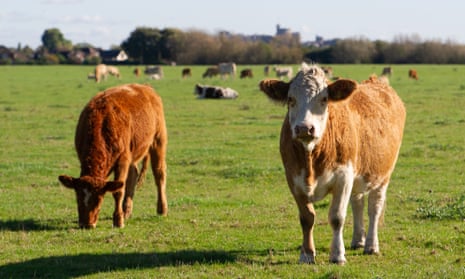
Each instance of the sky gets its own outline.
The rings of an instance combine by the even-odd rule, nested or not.
[[[58,28],[67,40],[73,43],[88,43],[96,47],[107,48],[121,44],[137,27],[168,28],[177,28],[184,31],[195,30],[214,35],[220,31],[228,31],[235,34],[254,35],[275,35],[277,24],[301,35],[301,41],[313,41],[317,35],[326,39],[362,38],[392,42],[401,36],[415,36],[423,41],[428,40],[451,41],[455,43],[465,44],[465,1],[457,0],[328,0],[234,0],[230,1],[218,0],[75,0],[10,0],[2,2],[0,10],[0,44],[9,47],[28,46],[34,49],[42,44],[41,37],[46,29]]]

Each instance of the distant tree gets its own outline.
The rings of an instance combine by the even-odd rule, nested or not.
[[[138,63],[143,64],[157,64],[161,62],[160,42],[162,35],[159,29],[155,28],[139,27],[130,34],[129,38],[124,41],[121,46],[132,59]]]
[[[339,40],[333,48],[332,51],[332,57],[336,63],[370,63],[375,55],[376,51],[373,43],[367,39],[361,38],[350,39]]]
[[[173,62],[177,62],[178,58],[176,57],[180,47],[179,43],[183,35],[183,33],[181,30],[173,28],[167,28],[161,31],[161,39],[159,44],[160,52],[161,59],[167,63]]]
[[[72,44],[70,40],[65,39],[63,35],[59,29],[55,28],[53,28],[45,30],[41,38],[43,46],[51,53],[57,53],[58,51],[65,50],[71,50],[72,48]]]

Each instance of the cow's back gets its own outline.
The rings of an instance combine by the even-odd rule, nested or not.
[[[83,167],[91,163],[86,160],[100,156],[103,169],[111,168],[116,159],[129,148],[132,155],[131,161],[137,161],[144,156],[158,133],[165,134],[164,116],[161,99],[150,86],[132,84],[110,88],[96,95],[86,106],[81,114],[76,132],[75,143],[76,149]]]

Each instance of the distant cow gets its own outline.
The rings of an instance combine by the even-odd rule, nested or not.
[[[292,67],[274,67],[274,71],[276,72],[276,76],[281,79],[281,78],[286,77],[290,80],[291,79],[293,75],[293,71]]]
[[[219,74],[219,70],[218,67],[214,66],[216,67],[211,67],[207,68],[203,75],[201,76],[204,78],[208,77],[208,78],[217,76]]]
[[[268,77],[270,72],[270,66],[268,65],[267,64],[264,68],[264,73],[265,77]]]
[[[228,62],[230,63],[220,63],[218,66],[220,76],[224,79],[226,75],[227,76],[234,78],[236,75],[236,64],[232,62]]]
[[[191,68],[184,68],[182,71],[182,78],[188,78],[192,76]]]
[[[90,100],[81,113],[76,130],[75,141],[75,146],[81,166],[80,177],[76,178],[65,175],[58,176],[60,181],[64,186],[75,190],[78,204],[79,226],[83,228],[96,228],[99,212],[106,192],[112,192],[115,202],[115,209],[113,215],[113,226],[118,227],[124,227],[124,221],[132,214],[133,200],[136,184],[142,181],[150,159],[158,194],[157,213],[167,215],[167,201],[165,192],[166,170],[165,156],[167,144],[167,133],[162,101],[152,88],[148,86],[135,84],[129,84],[110,88],[98,94]],[[114,172],[114,181],[106,181],[111,172]],[[142,169],[138,168],[138,162],[142,162]]]
[[[96,66],[94,72],[95,81],[98,83],[101,81],[106,79],[108,74],[107,67],[107,65],[103,64],[99,64],[97,65]]]
[[[224,99],[234,99],[238,97],[239,95],[236,91],[230,88],[225,88],[216,86],[212,86],[196,84],[194,90],[194,94],[198,96],[198,98],[203,98]]]
[[[141,75],[141,71],[138,67],[136,68],[135,68],[133,72],[136,77],[139,77]]]
[[[352,206],[354,227],[351,247],[355,249],[363,247],[366,254],[379,254],[378,233],[378,224],[384,208],[387,188],[399,153],[406,116],[404,105],[394,90],[387,85],[374,79],[360,84],[346,79],[340,79],[328,85],[324,71],[315,65],[306,65],[291,82],[267,79],[260,83],[260,89],[271,99],[279,103],[287,104],[288,111],[281,128],[280,151],[288,185],[298,206],[303,237],[300,256],[300,263],[315,263],[316,252],[313,237],[316,213],[313,204],[322,199],[328,194],[333,194],[328,216],[333,232],[330,254],[330,262],[341,264],[346,263],[343,230],[349,202]],[[367,237],[365,234],[363,212],[364,196],[368,192],[368,209],[369,223]]]
[[[107,72],[111,75],[117,77],[119,80],[121,76],[118,68],[114,66],[107,66]]]
[[[159,80],[160,79],[164,78],[163,68],[160,66],[146,66],[146,69],[144,70],[144,74],[151,76],[154,76],[152,75],[157,74],[159,76]]]
[[[241,79],[248,77],[249,78],[253,78],[253,73],[251,69],[245,69],[241,71],[240,76]]]
[[[94,72],[94,76],[97,83],[98,83],[103,80],[106,80],[109,74],[118,78],[119,79],[121,75],[120,74],[118,68],[114,66],[108,66],[104,64],[98,64],[95,68]]]
[[[393,71],[392,67],[384,67],[382,71],[381,76],[385,75],[390,76],[392,75]]]
[[[414,69],[410,69],[408,73],[409,78],[413,78],[412,79],[418,80],[418,74],[416,70]]]

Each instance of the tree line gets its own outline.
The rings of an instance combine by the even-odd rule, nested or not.
[[[383,41],[373,41],[363,38],[355,38],[339,40],[332,46],[324,48],[311,49],[305,53],[305,59],[323,63],[357,64],[362,63],[385,64],[461,64],[465,63],[465,45],[458,44],[450,41],[444,42],[437,40],[422,41],[416,34],[411,36],[397,36],[391,43]]]
[[[458,44],[450,41],[444,42],[435,40],[423,41],[417,36],[397,36],[392,42],[380,41],[372,41],[362,37],[335,40],[331,45],[322,46],[303,45],[298,37],[288,34],[276,36],[249,36],[220,32],[213,35],[197,30],[184,31],[174,28],[161,29],[148,27],[137,27],[120,45],[116,45],[111,48],[123,50],[128,54],[129,58],[125,63],[132,64],[168,64],[175,63],[185,65],[210,65],[222,62],[233,61],[239,64],[299,64],[302,60],[325,64],[358,64],[362,63],[385,64],[458,64],[465,63],[465,45]],[[73,45],[71,41],[66,39],[58,28],[46,29],[42,36],[42,45],[35,50],[18,45],[17,49],[9,49],[12,55],[4,55],[0,46],[0,64],[96,64],[102,61],[95,52],[82,59],[76,59],[76,52],[85,48],[90,49],[95,48],[87,43]]]

